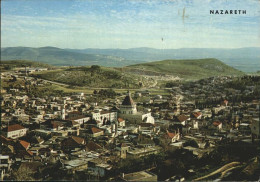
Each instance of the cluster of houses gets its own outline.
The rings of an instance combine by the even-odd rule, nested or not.
[[[235,90],[223,92],[222,83],[232,78],[220,77],[193,83],[188,87],[184,85],[170,89],[168,95],[154,95],[148,91],[138,91],[132,94],[128,92],[113,99],[108,98],[100,102],[87,102],[87,97],[95,97],[94,95],[76,94],[69,94],[63,97],[47,96],[43,98],[39,97],[31,98],[25,94],[23,87],[11,88],[1,88],[2,97],[1,104],[2,109],[1,114],[2,121],[0,166],[2,179],[10,177],[13,171],[22,171],[25,165],[38,174],[52,164],[60,164],[58,169],[63,174],[87,173],[90,179],[106,179],[107,175],[111,177],[111,172],[118,162],[129,157],[141,157],[159,153],[167,149],[177,150],[181,148],[191,151],[199,158],[213,150],[218,141],[225,139],[251,141],[251,138],[259,138],[259,107],[260,101],[258,100],[231,105],[227,95],[231,92],[240,93]],[[125,181],[138,180],[157,180],[157,175],[148,171],[139,171],[139,172],[121,175],[121,179]],[[213,107],[198,107],[195,101],[211,99],[223,99]],[[55,179],[43,173],[35,179]],[[143,96],[147,97],[149,101],[139,102],[133,101]],[[2,77],[7,76],[2,73]],[[22,79],[17,76],[17,80]]]

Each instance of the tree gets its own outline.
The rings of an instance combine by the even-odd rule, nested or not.
[[[11,70],[12,68],[12,66],[10,65],[5,65],[4,68],[4,70]]]
[[[91,77],[94,76],[95,73],[99,73],[101,69],[101,67],[97,65],[92,65],[90,69],[91,73]]]
[[[21,167],[23,168],[19,168],[17,171],[13,172],[13,176],[15,180],[20,181],[35,181],[34,177],[33,179],[34,172],[28,167]]]

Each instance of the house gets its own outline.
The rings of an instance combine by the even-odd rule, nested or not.
[[[95,137],[93,138],[98,137],[104,135],[104,130],[99,128],[87,125],[87,128],[85,129],[81,129],[79,130],[80,134],[80,136],[85,137]]]
[[[92,141],[89,141],[86,145],[86,151],[96,151],[102,149],[102,147],[98,144]]]
[[[15,154],[14,146],[12,145],[2,145],[1,148],[1,154],[4,155],[8,155],[9,157],[13,157]]]
[[[179,115],[179,116],[175,118],[174,123],[177,124],[182,124],[184,127],[187,123],[189,119],[190,121],[190,117],[187,116],[182,114],[183,115]]]
[[[121,118],[118,118],[118,126],[123,127],[125,126],[125,120]]]
[[[94,159],[90,161],[89,160],[88,166],[88,170],[92,172],[93,174],[93,175],[101,177],[103,177],[113,168],[103,160]]]
[[[104,135],[104,131],[101,129],[94,127],[92,127],[90,131],[90,135],[93,137],[97,137],[103,135]]]
[[[107,122],[116,122],[117,120],[117,112],[113,111],[102,111],[96,110],[96,111],[91,113],[92,117],[92,119],[97,120],[95,121],[99,121],[104,124],[107,124]]]
[[[19,140],[19,144],[21,144],[16,147],[20,149],[18,150],[26,150],[27,151],[29,149],[30,145],[30,143],[22,140]]]
[[[68,117],[65,117],[66,120],[69,120],[74,121],[80,124],[80,125],[85,123],[90,120],[90,117],[85,116],[81,114],[82,113],[78,111],[75,111],[68,113]]]
[[[200,112],[194,112],[191,114],[191,118],[197,119],[201,119],[202,117],[202,113]]]
[[[216,129],[221,130],[222,128],[222,122],[218,121],[214,121],[212,125],[213,125],[213,129],[215,126]]]
[[[30,143],[22,140],[18,140],[20,141],[17,141],[14,147],[15,147],[16,155],[16,157],[21,158],[28,161],[31,161],[33,154],[29,149],[30,147]]]
[[[88,163],[90,159],[88,158],[84,159],[86,158],[76,158],[78,159],[66,160],[60,160],[63,169],[68,171],[69,174],[72,174],[76,172],[74,171],[86,170],[88,167]]]
[[[127,155],[135,157],[139,157],[146,156],[153,154],[155,154],[159,153],[159,152],[161,149],[161,147],[157,146],[150,146],[152,147],[147,147],[137,148],[131,147],[127,153]]]
[[[1,173],[1,178],[3,181],[3,178],[5,174],[5,173],[9,172],[12,162],[9,156],[8,155],[4,155],[0,154],[0,167],[2,174],[3,172],[3,177]]]
[[[40,129],[41,129],[53,131],[58,131],[62,129],[63,129],[64,125],[65,124],[58,120],[48,120],[44,122],[42,124],[41,122]]]
[[[27,129],[22,126],[18,124],[13,124],[15,125],[10,125],[2,130],[3,133],[5,137],[15,139],[19,138],[26,135]]]
[[[155,144],[152,137],[148,135],[144,134],[139,134],[137,138],[137,144],[140,146],[147,147],[154,146]]]
[[[179,132],[175,133],[177,132],[174,133],[167,131],[165,138],[172,143],[175,142],[176,142],[180,140],[180,133]]]
[[[61,146],[62,150],[67,151],[74,150],[72,149],[83,147],[81,146],[85,145],[85,140],[83,138],[74,136],[71,136],[65,139],[61,142]]]
[[[222,103],[223,106],[227,106],[228,104],[228,100],[224,100]]]
[[[120,147],[120,157],[122,158],[126,158],[127,153],[129,150],[129,146],[128,146],[124,143],[122,143]]]

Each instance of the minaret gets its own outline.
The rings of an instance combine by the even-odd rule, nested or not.
[[[181,97],[182,96],[178,95],[177,94],[176,99],[177,113],[177,115],[179,115],[181,111],[180,105]]]
[[[63,120],[65,120],[66,112],[66,107],[65,109],[66,105],[66,100],[64,100],[64,103],[62,107],[61,118]]]

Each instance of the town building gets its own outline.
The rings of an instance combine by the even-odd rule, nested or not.
[[[138,124],[143,122],[147,123],[151,123],[154,124],[154,118],[152,117],[150,112],[145,113],[137,111],[136,105],[131,96],[130,92],[129,91],[127,95],[124,99],[121,105],[120,106],[119,112],[118,116],[123,119],[127,120],[131,123]]]
[[[3,129],[2,131],[5,137],[14,139],[19,138],[25,135],[26,135],[27,129],[22,126],[18,124],[13,124],[15,125],[10,125]]]

